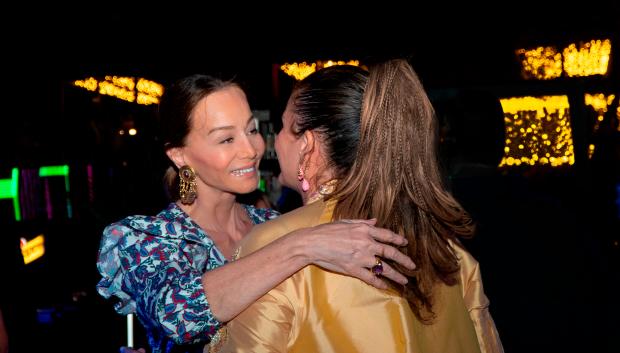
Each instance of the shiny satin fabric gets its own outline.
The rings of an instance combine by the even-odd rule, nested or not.
[[[503,353],[503,347],[497,329],[489,311],[489,301],[484,293],[481,275],[478,262],[474,259],[472,255],[459,246],[451,244],[459,260],[460,269],[459,274],[463,298],[471,319],[474,324],[482,353]]]
[[[476,333],[476,326],[487,330],[493,319],[480,313],[487,311],[488,301],[482,291],[481,282],[465,286],[458,285],[450,287],[442,285],[437,287],[434,309],[437,316],[432,325],[424,325],[417,320],[411,310],[407,301],[394,291],[376,289],[357,279],[329,272],[315,266],[307,266],[266,294],[227,325],[227,340],[219,352],[323,352],[327,353],[368,352],[404,352],[408,353],[437,352],[498,352],[502,350],[481,350]],[[317,201],[255,228],[243,243],[240,256],[247,255],[292,230],[328,222],[332,219],[333,202]],[[464,251],[458,255],[468,261],[467,268],[477,270],[477,262]],[[480,272],[463,274],[461,278],[478,281]],[[476,316],[482,318],[482,323],[475,325],[470,316],[470,312],[476,312]],[[465,301],[468,296],[473,305],[467,305]]]

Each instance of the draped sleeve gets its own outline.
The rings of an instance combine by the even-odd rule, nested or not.
[[[287,352],[287,345],[295,316],[294,309],[282,291],[276,288],[271,291],[257,301],[229,323],[227,329],[229,333],[227,338],[228,340],[221,351],[218,353],[283,353]]]
[[[469,313],[470,317],[474,324],[478,340],[482,353],[503,353],[503,347],[497,329],[489,311],[489,307],[490,303],[484,292],[483,287],[479,264],[472,255],[457,245],[452,245],[460,262],[460,278],[462,285],[464,301]]]

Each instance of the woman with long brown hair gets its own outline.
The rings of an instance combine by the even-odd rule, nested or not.
[[[416,270],[399,269],[408,276],[408,284],[393,283],[388,291],[372,288],[353,278],[332,273],[314,266],[304,268],[272,290],[238,316],[228,327],[229,338],[224,352],[499,352],[503,350],[484,295],[477,263],[459,243],[458,238],[472,236],[474,228],[468,215],[443,185],[437,161],[437,127],[433,108],[417,76],[405,60],[392,60],[375,66],[369,73],[354,67],[327,68],[311,75],[294,90],[283,116],[283,128],[277,138],[276,145],[285,185],[295,187],[303,195],[305,206],[264,225],[255,227],[242,246],[240,254],[244,256],[278,238],[286,231],[350,217],[375,217],[378,225],[405,236],[409,243],[400,250],[412,258],[417,266]],[[386,255],[378,251],[375,258],[369,258],[367,266],[375,275],[381,276]]]

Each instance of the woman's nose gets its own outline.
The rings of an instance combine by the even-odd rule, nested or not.
[[[252,159],[256,159],[258,155],[258,153],[257,149],[251,141],[247,138],[246,137],[244,144],[241,155],[244,158]]]

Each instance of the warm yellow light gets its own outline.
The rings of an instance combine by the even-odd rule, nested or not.
[[[162,85],[156,82],[148,80],[140,77],[136,85],[135,78],[131,77],[113,76],[107,75],[104,80],[98,81],[92,77],[82,80],[75,80],[73,85],[84,88],[90,91],[94,91],[98,88],[100,94],[112,96],[127,101],[145,105],[154,104],[158,104],[164,90]]]
[[[590,144],[588,147],[588,158],[591,159],[593,155],[595,150],[595,146],[594,144]]]
[[[290,64],[286,63],[281,66],[281,70],[285,72],[288,75],[293,77],[297,80],[301,80],[308,76],[312,73],[316,71],[316,63],[309,64],[305,62],[300,63],[294,63]]]
[[[146,105],[155,104],[159,104],[159,98],[140,92],[138,92],[137,101],[135,101],[139,104]]]
[[[358,60],[342,61],[336,61],[328,60],[328,61],[324,63],[320,61],[316,63],[319,69],[337,65],[346,65],[359,66],[359,62]]]
[[[570,44],[563,52],[564,60],[564,69],[567,75],[571,77],[576,76],[604,75],[607,73],[611,50],[611,41],[608,39],[602,40],[598,39],[583,43],[578,46],[574,43]]]
[[[73,82],[75,86],[84,88],[90,91],[95,91],[97,87],[97,80],[92,77],[90,77],[84,80],[77,80]]]
[[[569,104],[567,96],[545,96],[541,97],[521,97],[500,99],[505,116],[506,137],[505,154],[499,166],[519,165],[522,163],[530,165],[541,164],[549,164],[555,166],[574,163],[574,159],[572,135],[569,118]]]
[[[585,94],[585,104],[592,107],[594,110],[603,112],[603,113],[607,112],[607,108],[613,101],[616,95],[612,94],[605,96],[602,92],[597,94]]]
[[[132,136],[136,135],[137,134],[137,130],[134,128],[132,128],[128,130],[128,134]]]
[[[318,70],[328,67],[336,65],[345,65],[360,66],[360,62],[357,60],[341,61],[326,60],[328,61],[317,61],[316,63],[312,63],[308,64],[307,62],[296,63],[296,62],[290,64],[288,63],[283,64],[280,68],[284,72],[288,75],[293,77],[297,80],[302,80],[309,75]]]
[[[121,129],[118,131],[119,135],[124,135],[125,133],[126,132],[122,129]]]
[[[135,93],[124,88],[119,87],[108,81],[100,81],[99,84],[99,93],[102,94],[116,97],[120,99],[125,100],[132,103],[135,99]]]
[[[135,86],[135,81],[133,77],[108,76],[105,76],[105,80],[111,82],[116,86],[122,88],[124,88],[130,91],[133,91]]]
[[[600,126],[600,124],[604,119],[605,114],[608,110],[608,106],[610,106],[615,98],[615,94],[606,95],[602,93],[594,94],[589,94],[585,93],[585,104],[593,108],[598,115],[593,127],[593,131],[597,131]]]
[[[617,130],[620,131],[620,104],[619,104],[616,110],[616,117],[618,121],[617,126]]]
[[[162,85],[156,82],[152,81],[143,78],[139,78],[138,82],[136,87],[139,92],[143,93],[152,97],[162,97],[164,89]]]
[[[560,52],[555,46],[541,46],[537,48],[529,49],[519,49],[515,51],[518,59],[521,63],[521,70],[522,76],[526,79],[536,79],[547,80],[556,78],[561,76],[563,72],[569,77],[578,76],[603,75],[607,73],[611,52],[611,41],[608,39],[594,39],[588,42],[579,44],[573,43],[566,47]]]
[[[533,79],[531,78],[547,80],[559,77],[562,73],[562,57],[555,47],[550,46],[546,47],[540,47],[528,50],[524,49],[520,49],[516,51],[516,53],[522,65],[522,76],[527,79]]]
[[[24,264],[28,264],[39,258],[44,255],[45,251],[44,244],[44,238],[43,234],[42,234],[29,241],[24,238],[20,238],[20,246],[24,262]]]

